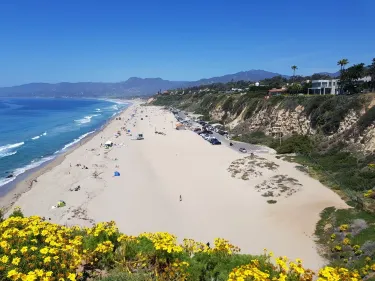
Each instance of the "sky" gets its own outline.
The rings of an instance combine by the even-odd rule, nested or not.
[[[337,72],[337,60],[347,58],[351,64],[363,62],[367,64],[375,57],[375,41],[373,12],[375,8],[375,0],[317,0],[313,1],[293,0],[252,1],[248,0],[181,0],[177,1],[161,0],[157,1],[73,0],[14,0],[0,2],[0,87],[35,82],[45,82],[49,83],[86,81],[111,82],[124,81],[131,77],[160,77],[167,80],[190,81],[255,69],[260,69],[290,75],[292,65],[298,66],[297,74],[308,75],[318,72]]]

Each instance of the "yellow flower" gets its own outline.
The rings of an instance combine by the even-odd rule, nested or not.
[[[18,250],[16,249],[12,249],[10,252],[11,256],[12,255],[16,254]]]
[[[21,259],[18,257],[14,258],[13,257],[12,264],[14,265],[18,265],[19,264]]]
[[[44,255],[48,253],[49,249],[46,247],[42,249],[41,248],[40,253]]]
[[[8,256],[4,255],[3,255],[1,259],[2,264],[3,263],[7,263],[9,260]]]
[[[35,272],[38,277],[42,277],[44,273],[44,271],[40,269],[36,269]]]
[[[349,226],[348,224],[344,224],[339,227],[339,228],[341,232],[348,230]]]
[[[28,249],[28,248],[29,247],[25,246],[23,247],[22,247],[20,251],[21,251],[22,254],[26,253]]]
[[[51,261],[51,257],[47,256],[49,257],[44,258],[43,262],[46,264],[46,263],[50,263]]]
[[[72,281],[75,281],[76,279],[76,274],[70,273],[67,278]]]
[[[351,243],[350,239],[348,238],[344,238],[343,242],[341,242],[345,245],[350,245]]]
[[[18,272],[17,271],[13,269],[13,270],[8,271],[7,277],[10,278],[18,274]]]
[[[1,241],[0,243],[0,247],[4,249],[8,249],[9,247],[9,245],[7,241]]]

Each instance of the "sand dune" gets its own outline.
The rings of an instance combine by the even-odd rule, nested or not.
[[[64,161],[39,177],[33,187],[20,197],[14,206],[20,206],[26,215],[41,215],[56,223],[67,224],[90,225],[95,222],[114,220],[122,231],[128,234],[138,234],[142,232],[167,231],[175,234],[182,238],[192,238],[205,242],[212,241],[216,237],[224,237],[241,248],[242,252],[258,254],[266,248],[274,251],[276,255],[285,255],[291,258],[302,258],[307,266],[316,269],[324,263],[323,259],[319,256],[314,242],[313,233],[321,211],[327,206],[346,207],[345,203],[333,192],[295,168],[295,164],[282,161],[271,154],[256,155],[252,164],[249,159],[238,160],[246,156],[224,146],[213,146],[191,131],[178,131],[174,129],[175,120],[172,114],[157,107],[145,107],[135,104],[121,114],[122,120],[114,120],[101,132],[66,156]],[[123,131],[121,137],[115,138],[114,134],[124,126],[134,133],[144,133],[145,140],[134,140]],[[107,151],[100,145],[111,139],[116,145]],[[59,200],[63,200],[68,204],[62,208],[50,209]],[[155,129],[165,132],[165,136],[154,133]],[[236,161],[237,167],[228,170],[232,162]],[[120,172],[120,177],[113,177],[114,170]],[[278,200],[276,204],[267,204],[270,199]],[[272,196],[267,197],[261,196],[272,190]],[[240,170],[233,176],[233,169]],[[249,174],[243,178],[244,173]],[[183,201],[179,200],[181,194]]]

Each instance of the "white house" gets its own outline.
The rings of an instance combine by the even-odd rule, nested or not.
[[[339,79],[331,79],[329,80],[312,80],[312,87],[308,89],[308,94],[319,94],[323,95],[328,94],[340,94]],[[367,82],[371,81],[371,76],[367,76],[362,78],[358,79],[358,82]]]
[[[338,86],[339,79],[333,79],[329,80],[312,80],[312,87],[308,89],[308,94],[319,94],[323,95],[328,94],[338,94],[339,84]]]

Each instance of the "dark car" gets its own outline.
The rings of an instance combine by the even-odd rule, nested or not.
[[[215,138],[212,138],[210,141],[211,144],[214,145],[221,145],[221,142]]]

